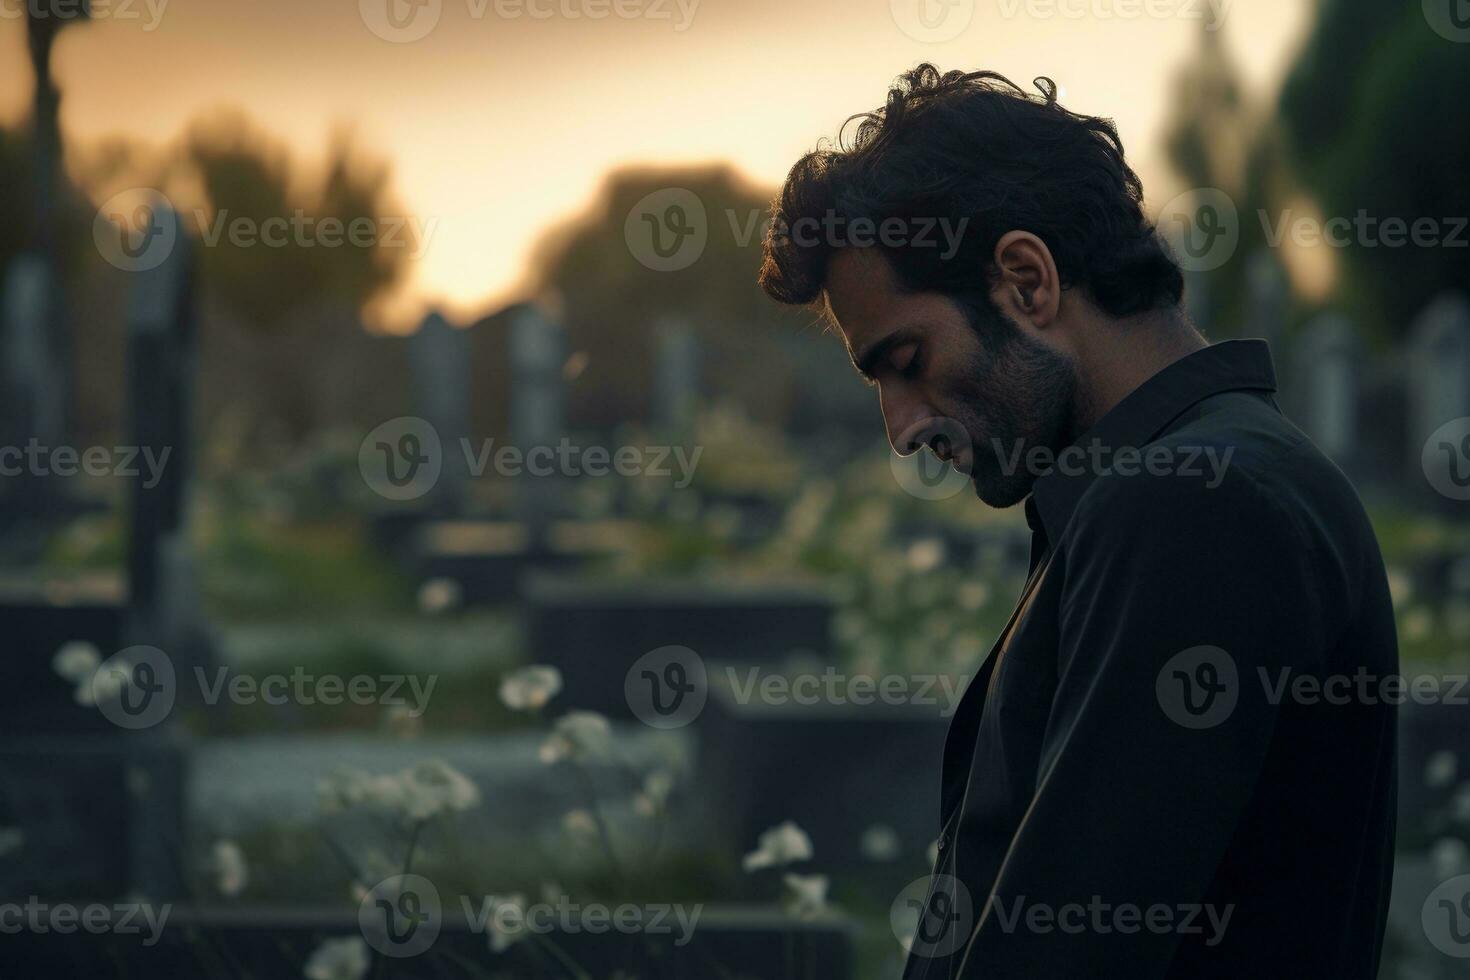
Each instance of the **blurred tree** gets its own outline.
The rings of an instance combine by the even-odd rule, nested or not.
[[[1355,220],[1361,215],[1376,222],[1369,237],[1355,236],[1341,257],[1349,274],[1342,279],[1347,300],[1366,318],[1394,337],[1404,334],[1416,313],[1442,290],[1463,287],[1470,278],[1470,229],[1458,228],[1459,244],[1384,246],[1379,239],[1382,221],[1397,217],[1411,227],[1416,219],[1433,219],[1438,235],[1447,239],[1470,213],[1470,128],[1461,123],[1452,101],[1470,87],[1470,46],[1453,42],[1431,28],[1421,4],[1388,4],[1375,0],[1320,0],[1317,22],[1282,90],[1280,111],[1294,164],[1325,214]]]
[[[666,315],[686,318],[698,335],[704,367],[701,390],[708,399],[734,401],[761,421],[817,424],[824,413],[828,422],[848,408],[871,410],[872,396],[854,378],[834,340],[823,337],[814,312],[774,304],[755,284],[773,189],[752,186],[725,164],[667,169],[623,169],[609,175],[590,210],[546,234],[533,252],[532,294],[556,294],[568,329],[569,349],[584,366],[571,391],[569,410],[575,423],[603,425],[615,420],[649,418],[654,384],[657,322]],[[702,252],[685,268],[661,272],[640,262],[635,247],[647,198],[658,201],[673,187],[692,192],[703,211],[684,215],[690,223],[708,232]],[[660,203],[651,217],[661,219],[666,208]],[[813,357],[812,347],[834,345]]]
[[[205,199],[198,233],[204,240],[204,271],[207,288],[259,330],[280,330],[292,313],[334,299],[360,310],[372,297],[389,287],[406,268],[408,224],[390,213],[388,167],[358,151],[347,131],[334,136],[321,185],[312,189],[284,148],[237,111],[223,111],[192,124],[185,136],[180,166],[202,186]],[[357,221],[373,229],[371,245],[356,244],[346,232]],[[284,246],[261,240],[267,222],[274,222],[272,235],[284,235]],[[334,219],[333,246],[323,245],[324,221]],[[231,229],[238,225],[248,237],[236,236]],[[283,218],[290,228],[280,230]]]
[[[1254,216],[1263,209],[1274,210],[1287,195],[1289,175],[1282,159],[1279,130],[1274,120],[1249,98],[1243,87],[1238,70],[1228,56],[1220,31],[1202,30],[1200,53],[1180,75],[1165,135],[1166,151],[1171,163],[1190,188],[1216,188],[1225,192],[1237,206],[1241,236],[1233,258],[1217,269],[1190,277],[1189,289],[1204,289],[1207,320],[1199,325],[1215,337],[1254,336],[1259,332],[1247,319],[1250,311],[1247,293],[1248,257],[1268,247],[1264,229]]]

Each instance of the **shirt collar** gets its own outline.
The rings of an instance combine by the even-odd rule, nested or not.
[[[1096,444],[1113,451],[1123,447],[1142,448],[1164,430],[1174,419],[1203,399],[1222,392],[1240,390],[1276,391],[1277,385],[1269,347],[1264,340],[1229,340],[1204,347],[1165,367],[1133,390],[1072,444],[1085,447]],[[1036,479],[1025,505],[1027,520],[1033,530],[1041,530],[1051,545],[1058,540],[1078,502],[1097,475],[1089,466],[1065,471],[1058,468]]]

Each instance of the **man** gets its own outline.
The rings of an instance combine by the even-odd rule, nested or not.
[[[1181,310],[1182,275],[1142,212],[1142,191],[1111,122],[1065,111],[1045,79],[1035,97],[994,73],[940,73],[926,64],[902,76],[881,110],[862,116],[851,144],[817,151],[797,162],[775,203],[760,284],[781,302],[818,304],[839,329],[857,370],[877,386],[889,439],[900,455],[926,447],[971,476],[979,498],[997,508],[1023,502],[1033,538],[1030,578],[1007,628],[978,671],[950,725],[944,756],[937,860],[906,967],[906,978],[1373,978],[1377,971],[1390,887],[1395,811],[1394,709],[1367,683],[1397,674],[1397,646],[1384,567],[1368,520],[1349,482],[1277,409],[1271,355],[1260,340],[1207,344]]]

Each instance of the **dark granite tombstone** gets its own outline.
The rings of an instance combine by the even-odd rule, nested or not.
[[[639,657],[652,650],[671,645],[688,647],[706,660],[773,663],[798,649],[820,654],[828,650],[833,601],[825,591],[814,587],[732,583],[712,585],[657,581],[634,582],[572,579],[546,576],[530,579],[524,593],[532,660],[561,668],[566,686],[559,700],[565,707],[595,710],[621,719],[633,716],[624,698],[625,675]]]

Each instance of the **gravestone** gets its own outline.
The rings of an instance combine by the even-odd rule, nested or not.
[[[757,678],[785,674],[793,694],[801,688],[789,670],[753,671],[752,665],[711,664],[708,701],[697,722],[700,738],[700,776],[716,835],[749,846],[764,829],[791,819],[817,842],[824,867],[848,871],[869,863],[862,844],[865,832],[876,824],[891,828],[897,845],[895,856],[902,867],[921,867],[938,827],[938,802],[944,743],[949,723],[949,700],[962,692],[962,687],[909,688],[915,696],[907,703],[887,702],[872,689],[836,688],[842,697],[803,704],[784,694],[774,699],[763,696]]]
[[[1271,250],[1264,250],[1253,253],[1246,267],[1249,321],[1246,325],[1246,335],[1266,339],[1274,354],[1280,355],[1289,291],[1285,275]]]
[[[1423,451],[1425,443],[1436,430],[1453,420],[1470,415],[1470,305],[1462,293],[1445,293],[1435,299],[1417,318],[1410,332],[1408,356],[1409,432],[1405,444],[1406,463],[1412,484],[1423,485]]]
[[[657,370],[655,400],[655,421],[661,431],[670,436],[683,436],[691,433],[699,397],[701,366],[699,340],[692,326],[685,320],[667,317],[656,326]]]
[[[463,513],[468,479],[471,475],[462,449],[462,441],[469,436],[469,409],[470,385],[467,332],[453,326],[437,311],[426,316],[418,331],[409,338],[409,353],[418,415],[430,423],[438,434],[444,457],[441,475],[424,502],[424,508],[442,517],[458,516]]]
[[[68,682],[52,672],[51,658],[64,643],[89,643],[103,661],[125,647],[142,644],[164,649],[177,676],[208,657],[196,605],[186,529],[189,387],[193,371],[192,264],[186,238],[179,236],[179,244],[159,267],[136,273],[127,318],[128,376],[134,447],[145,447],[165,463],[152,487],[132,476],[127,598],[91,596],[76,604],[60,604],[43,589],[21,590],[3,599],[5,620],[19,626],[16,676],[27,679],[27,686],[5,690],[26,705],[16,713],[17,732],[0,742],[0,823],[19,825],[26,842],[0,886],[8,894],[115,899],[135,890],[160,899],[179,894],[184,756],[167,723],[134,731],[109,724],[97,708],[77,703],[75,691],[89,684]],[[153,220],[178,223],[177,215],[159,211]]]
[[[511,442],[524,454],[536,447],[556,447],[565,434],[565,397],[562,371],[566,356],[565,327],[535,306],[527,304],[514,311],[511,323],[510,354],[512,366]],[[516,495],[518,517],[529,526],[533,551],[544,546],[546,530],[552,517],[557,513],[561,490],[557,476],[534,476],[523,474],[517,478]]]
[[[1324,313],[1308,323],[1296,339],[1293,351],[1294,399],[1298,423],[1323,452],[1345,469],[1351,470],[1358,459],[1358,419],[1361,347],[1353,322],[1339,313]]]
[[[3,328],[0,348],[4,350],[3,376],[6,396],[4,426],[7,445],[23,445],[33,437],[44,446],[55,446],[63,440],[65,408],[61,375],[51,352],[48,330],[54,319],[52,308],[54,289],[53,277],[44,257],[31,252],[17,257],[7,272],[0,295],[4,301]]]
[[[623,692],[627,672],[643,654],[664,646],[686,646],[708,661],[772,664],[798,649],[821,655],[829,649],[833,599],[823,588],[774,584],[728,583],[713,585],[668,581],[599,581],[547,575],[531,578],[523,591],[532,660],[560,668],[566,686],[558,701],[566,707],[594,710],[622,720],[634,717]]]

